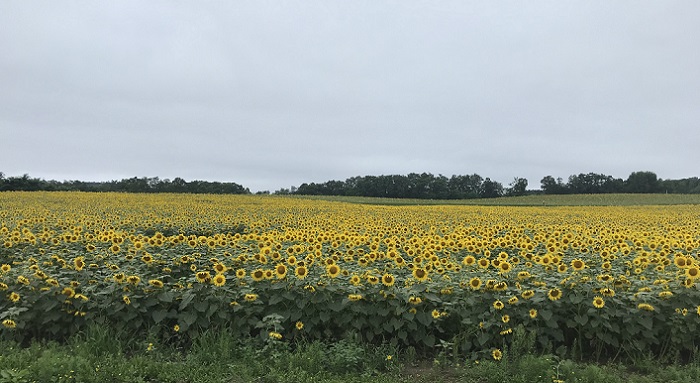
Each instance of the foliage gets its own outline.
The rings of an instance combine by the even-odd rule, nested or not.
[[[700,240],[697,223],[700,206],[560,207],[413,206],[401,207],[372,206],[289,198],[246,196],[54,193],[0,193],[0,322],[0,337],[26,344],[38,339],[62,341],[87,333],[92,340],[108,338],[94,328],[110,328],[122,337],[147,340],[148,344],[184,348],[211,343],[207,334],[229,333],[234,338],[255,339],[261,357],[275,361],[294,341],[342,341],[337,352],[348,365],[367,359],[361,347],[382,344],[448,360],[495,358],[502,353],[544,351],[575,360],[590,358],[603,361],[649,356],[669,360],[691,360],[696,352],[700,319],[698,288]],[[93,348],[97,354],[122,353],[126,345],[98,342]]]

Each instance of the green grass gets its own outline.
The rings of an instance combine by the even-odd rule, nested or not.
[[[486,199],[446,200],[411,199],[383,198],[347,196],[294,196],[293,198],[334,201],[361,204],[384,205],[463,205],[490,206],[621,206],[644,205],[691,205],[700,204],[700,194],[578,194],[576,195],[533,195],[514,197],[506,197]]]
[[[94,328],[63,343],[34,343],[25,347],[9,341],[0,342],[0,383],[57,382],[103,383],[110,382],[160,382],[165,383],[210,382],[215,383],[261,382],[420,383],[454,382],[481,383],[577,382],[584,383],[649,383],[700,382],[700,362],[696,361],[685,365],[665,365],[653,359],[638,360],[627,364],[600,365],[591,363],[579,363],[549,355],[536,355],[529,353],[515,356],[506,354],[501,361],[488,360],[474,361],[440,357],[436,360],[420,360],[408,351],[400,352],[387,346],[365,345],[351,341],[298,343],[292,348],[286,343],[280,343],[261,345],[258,339],[237,339],[227,334],[204,333],[188,350],[154,344],[151,350],[147,350],[147,340],[121,339],[105,329]]]

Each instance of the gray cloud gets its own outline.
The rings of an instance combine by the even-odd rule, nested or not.
[[[527,177],[534,188],[545,174],[564,177],[581,172],[599,172],[624,178],[634,170],[653,170],[663,179],[697,176],[700,110],[700,52],[695,48],[700,32],[696,19],[700,5],[693,1],[670,1],[641,4],[631,1],[493,3],[413,1],[293,2],[117,2],[30,1],[0,3],[0,90],[0,132],[4,146],[0,154],[0,172],[55,179],[105,180],[136,176],[234,181],[257,191],[370,174],[442,173],[446,175],[478,173],[507,184],[516,176]]]

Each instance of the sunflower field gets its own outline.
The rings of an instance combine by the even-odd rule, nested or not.
[[[446,346],[459,355],[502,355],[500,350],[511,346],[516,332],[526,333],[543,351],[564,347],[581,355],[612,357],[622,354],[692,355],[700,343],[700,296],[697,285],[700,277],[700,205],[601,207],[378,206],[269,196],[219,196],[207,195],[32,192],[0,192],[0,337],[26,342],[33,339],[64,340],[91,325],[107,326],[135,337],[155,334],[162,341],[186,344],[206,331],[227,330],[244,337],[274,338],[285,342],[299,340],[332,340],[352,336],[368,343],[388,342],[398,347],[411,347],[429,353]]]

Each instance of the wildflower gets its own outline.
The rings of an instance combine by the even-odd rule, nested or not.
[[[503,355],[501,350],[500,349],[496,349],[492,351],[492,356],[494,360],[499,361],[501,360]]]
[[[428,273],[425,269],[421,268],[415,268],[412,272],[413,277],[417,280],[421,282],[427,281],[428,277]]]
[[[475,277],[471,279],[470,278],[469,285],[472,290],[479,290],[482,284],[481,278]]]
[[[395,279],[393,275],[389,274],[384,274],[382,277],[382,284],[386,285],[384,286],[390,287],[394,285],[395,281]]]
[[[562,294],[561,290],[557,289],[559,288],[553,288],[555,289],[550,289],[548,293],[548,297],[551,301],[555,301],[561,298]]]
[[[217,274],[212,280],[212,284],[215,286],[220,287],[225,285],[226,281],[226,279],[224,275],[222,274]]]
[[[593,306],[598,309],[600,309],[604,307],[605,306],[605,302],[603,298],[599,296],[595,296],[593,300]]]
[[[497,300],[493,302],[493,306],[496,310],[500,310],[504,308],[505,307],[504,303],[499,300]]]
[[[638,309],[648,311],[654,311],[655,309],[652,305],[645,303],[639,303],[637,307]]]
[[[308,269],[304,266],[299,266],[295,268],[295,275],[298,279],[302,279],[303,280],[308,274]]]

